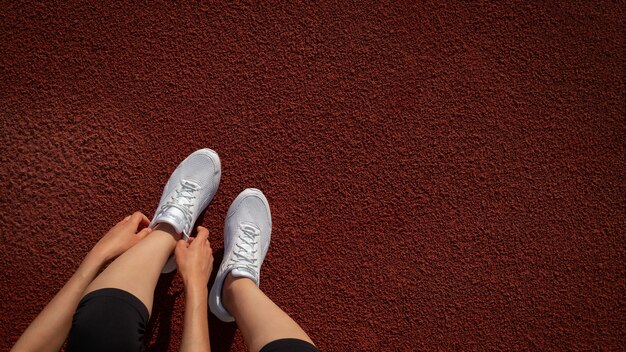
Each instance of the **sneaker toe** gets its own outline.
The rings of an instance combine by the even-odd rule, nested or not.
[[[269,233],[271,230],[271,225],[269,208],[265,200],[260,196],[256,194],[250,194],[245,196],[238,205],[236,209],[229,215],[229,221],[235,221],[237,224],[245,222],[252,223],[259,227],[262,233]]]
[[[185,167],[181,171],[180,178],[197,184],[202,188],[212,188],[217,180],[214,177],[220,173],[219,157],[213,152],[206,152],[202,150],[189,156],[187,160],[185,160]]]

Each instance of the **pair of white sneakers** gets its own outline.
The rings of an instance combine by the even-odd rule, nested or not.
[[[224,233],[224,256],[209,296],[210,311],[223,321],[231,323],[235,319],[224,307],[221,299],[224,280],[229,272],[234,277],[245,277],[251,279],[258,286],[260,282],[260,269],[268,249],[271,236],[271,215],[267,199],[259,189],[249,188],[240,193],[230,206],[225,220]],[[218,154],[210,149],[202,149],[194,152],[181,162],[171,176],[165,187],[158,207],[150,225],[151,229],[159,223],[167,223],[182,235],[182,239],[188,240],[198,216],[208,205],[216,193],[221,178],[221,166]],[[175,258],[171,256],[162,271],[168,273],[176,269]]]

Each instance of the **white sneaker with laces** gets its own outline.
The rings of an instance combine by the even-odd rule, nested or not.
[[[231,322],[235,320],[222,304],[222,290],[224,281],[229,272],[234,277],[245,277],[251,279],[258,287],[260,283],[260,269],[270,244],[271,234],[271,215],[268,201],[261,191],[257,189],[249,188],[240,193],[230,206],[225,222],[224,233],[224,256],[209,296],[209,304],[211,312],[221,320],[225,322]]]
[[[153,228],[159,223],[166,223],[172,226],[176,231],[182,235],[182,239],[188,240],[198,216],[208,205],[216,193],[221,178],[221,166],[218,154],[213,150],[206,148],[194,152],[181,162],[171,176],[165,187],[155,214],[149,226]],[[162,270],[163,273],[168,273],[177,269],[173,254]]]

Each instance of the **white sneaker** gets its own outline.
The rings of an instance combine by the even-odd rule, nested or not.
[[[213,150],[206,148],[194,152],[181,162],[171,176],[165,187],[155,214],[149,226],[153,228],[159,223],[166,223],[172,226],[176,231],[182,235],[182,239],[188,240],[198,216],[208,205],[216,193],[221,178],[221,166],[218,154]],[[162,270],[163,273],[168,273],[177,269],[173,254]]]
[[[209,296],[210,311],[221,320],[225,322],[231,322],[236,319],[225,309],[221,300],[223,284],[227,275],[232,272],[232,277],[245,277],[251,279],[258,287],[260,283],[260,269],[270,244],[271,232],[271,215],[268,201],[261,191],[257,189],[249,188],[240,193],[230,206],[225,222],[224,233],[224,256]]]

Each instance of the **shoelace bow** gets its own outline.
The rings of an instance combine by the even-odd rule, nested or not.
[[[256,272],[258,268],[257,258],[254,258],[254,254],[258,251],[254,249],[260,235],[260,229],[250,224],[242,223],[244,224],[240,224],[240,232],[238,236],[240,241],[235,245],[234,255],[236,258],[231,258],[232,264],[237,264],[238,267],[243,267],[254,272]],[[249,249],[245,247],[249,245]]]
[[[161,209],[161,213],[165,212],[168,208],[174,208],[178,209],[182,212],[185,217],[187,225],[185,227],[188,232],[188,227],[192,226],[192,217],[191,208],[194,206],[193,201],[196,197],[193,195],[199,188],[198,186],[188,181],[182,180],[179,188],[175,190],[175,194],[163,205]],[[186,203],[182,201],[185,199],[190,202]]]

